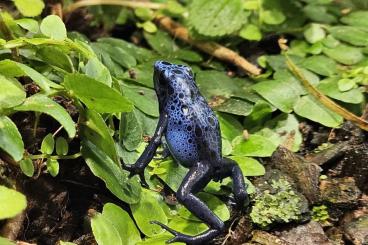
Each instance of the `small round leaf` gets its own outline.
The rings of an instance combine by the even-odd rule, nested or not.
[[[65,138],[63,137],[58,137],[56,140],[56,151],[57,155],[66,155],[68,152],[68,144]]]
[[[24,159],[19,162],[20,166],[21,169],[24,174],[29,177],[32,177],[34,173],[34,166],[32,160],[30,158],[26,158]]]
[[[66,28],[62,20],[58,16],[54,15],[50,15],[48,16],[42,20],[40,27],[41,32],[46,36],[56,40],[62,40],[66,39],[67,35]]]
[[[53,134],[48,134],[43,140],[41,144],[41,152],[45,154],[49,154],[49,155],[53,153],[54,149],[54,143],[55,145],[54,139],[52,135]]]
[[[47,170],[50,174],[51,176],[56,177],[59,172],[59,164],[57,160],[55,159],[47,159],[47,163],[46,161],[47,166]]]

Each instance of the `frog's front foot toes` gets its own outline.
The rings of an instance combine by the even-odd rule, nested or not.
[[[144,172],[144,168],[139,168],[133,165],[123,165],[123,169],[129,172],[130,173],[128,177],[131,178],[136,175],[138,175],[140,179],[141,185],[146,188],[149,188],[149,186],[145,179]]]

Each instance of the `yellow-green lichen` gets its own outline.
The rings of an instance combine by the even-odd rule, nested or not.
[[[314,206],[312,210],[312,218],[313,220],[318,222],[322,222],[322,223],[327,221],[329,217],[329,215],[327,207],[324,205],[320,205],[322,206]]]
[[[252,210],[250,215],[253,222],[263,228],[267,228],[271,224],[275,222],[287,222],[294,221],[299,219],[302,213],[301,209],[302,201],[300,197],[293,190],[290,184],[287,180],[281,178],[277,181],[273,180],[271,186],[273,188],[272,193],[268,189],[262,193],[255,198],[255,203]]]

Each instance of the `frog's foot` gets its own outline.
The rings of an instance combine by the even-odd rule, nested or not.
[[[149,186],[145,179],[144,172],[144,168],[141,168],[134,165],[127,165],[123,164],[122,166],[125,171],[126,169],[129,173],[130,171],[129,178],[131,178],[136,175],[138,175],[140,179],[141,185],[146,188],[149,188]]]
[[[174,237],[166,241],[166,243],[182,242],[187,244],[190,245],[198,245],[203,244],[211,239],[212,239],[221,233],[221,231],[219,230],[214,229],[210,229],[201,234],[200,234],[196,236],[189,236],[174,230],[171,228],[157,221],[152,221],[149,223],[158,225],[169,232],[174,235]]]
[[[154,157],[153,159],[158,160],[163,160],[169,157],[170,155],[170,150],[166,147],[164,147],[162,151],[156,151],[156,153],[162,155],[158,157]]]

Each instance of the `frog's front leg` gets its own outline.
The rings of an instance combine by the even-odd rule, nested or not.
[[[131,177],[137,174],[139,175],[141,182],[143,186],[148,187],[148,185],[144,177],[144,170],[154,156],[157,149],[161,143],[161,139],[167,127],[168,118],[167,114],[162,114],[159,119],[155,132],[149,143],[142,154],[138,159],[135,164],[129,165],[127,165],[123,163],[123,168],[128,171],[130,172],[130,177]]]
[[[190,170],[185,177],[178,191],[176,196],[179,202],[185,206],[189,211],[209,226],[208,230],[196,236],[189,236],[176,231],[157,221],[153,221],[152,223],[159,225],[174,235],[176,236],[168,241],[166,243],[179,242],[183,242],[189,244],[202,244],[214,238],[224,230],[225,226],[222,220],[211,211],[206,204],[201,201],[195,194],[204,188],[210,181],[212,177],[212,171],[210,163],[205,162],[197,162]]]

